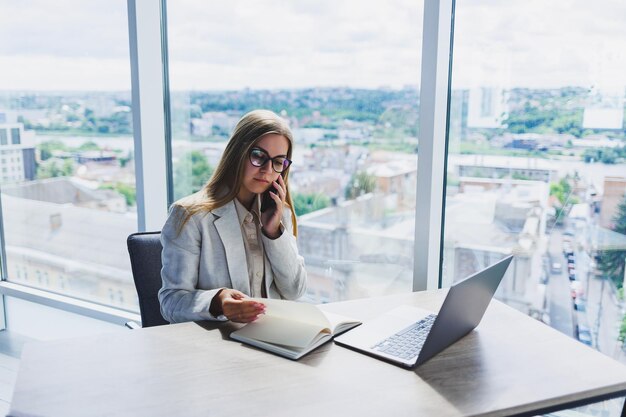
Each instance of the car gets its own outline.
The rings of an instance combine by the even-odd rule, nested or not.
[[[551,273],[556,274],[561,273],[562,269],[562,267],[561,263],[557,262],[553,262],[551,265]]]
[[[563,233],[563,235],[568,236],[574,236],[574,232],[573,229],[568,229],[570,228],[566,229]]]
[[[573,304],[575,310],[581,312],[585,312],[586,310],[586,299],[579,297],[577,298],[575,298]]]
[[[593,341],[591,333],[589,328],[583,325],[579,325],[578,327],[577,325],[577,339],[581,342],[589,346],[593,346]]]
[[[584,289],[582,283],[579,281],[575,280],[570,283],[571,295],[572,298],[576,298],[581,296],[584,295]]]
[[[575,270],[572,270],[568,272],[568,277],[570,281],[576,281],[577,279],[576,275]]]

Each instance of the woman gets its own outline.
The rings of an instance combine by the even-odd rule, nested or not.
[[[163,267],[161,272],[163,285],[159,292],[162,317],[171,322],[206,320],[230,320],[238,322],[254,322],[266,307],[248,297],[296,299],[303,295],[306,289],[306,274],[303,258],[299,255],[296,244],[297,226],[288,185],[288,171],[293,148],[292,133],[284,121],[271,111],[257,110],[244,115],[238,123],[214,173],[202,190],[173,204],[161,234]]]

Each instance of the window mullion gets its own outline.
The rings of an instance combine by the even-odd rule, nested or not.
[[[158,1],[128,0],[129,33],[131,61],[133,120],[135,147],[135,160],[138,224],[138,231],[160,230],[166,218],[168,202],[167,193],[167,161],[165,117],[163,54],[161,40],[162,4]]]
[[[415,247],[413,285],[413,291],[439,288],[440,278],[443,215],[446,160],[446,136],[450,80],[449,73],[452,31],[453,7],[453,0],[425,0],[424,12],[421,81],[420,86],[420,119],[415,229]]]

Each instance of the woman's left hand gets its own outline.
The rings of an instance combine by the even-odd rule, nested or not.
[[[277,181],[274,181],[271,186],[277,192],[269,191],[269,194],[276,204],[275,209],[267,210],[261,214],[261,220],[263,224],[263,232],[269,237],[273,239],[278,238],[281,234],[280,226],[282,218],[286,196],[286,185],[281,175],[279,175]]]

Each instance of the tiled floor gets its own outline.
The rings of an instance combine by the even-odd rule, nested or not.
[[[17,375],[17,371],[19,366],[19,359],[23,344],[31,339],[6,331],[0,331],[0,416],[5,416],[8,412]]]

